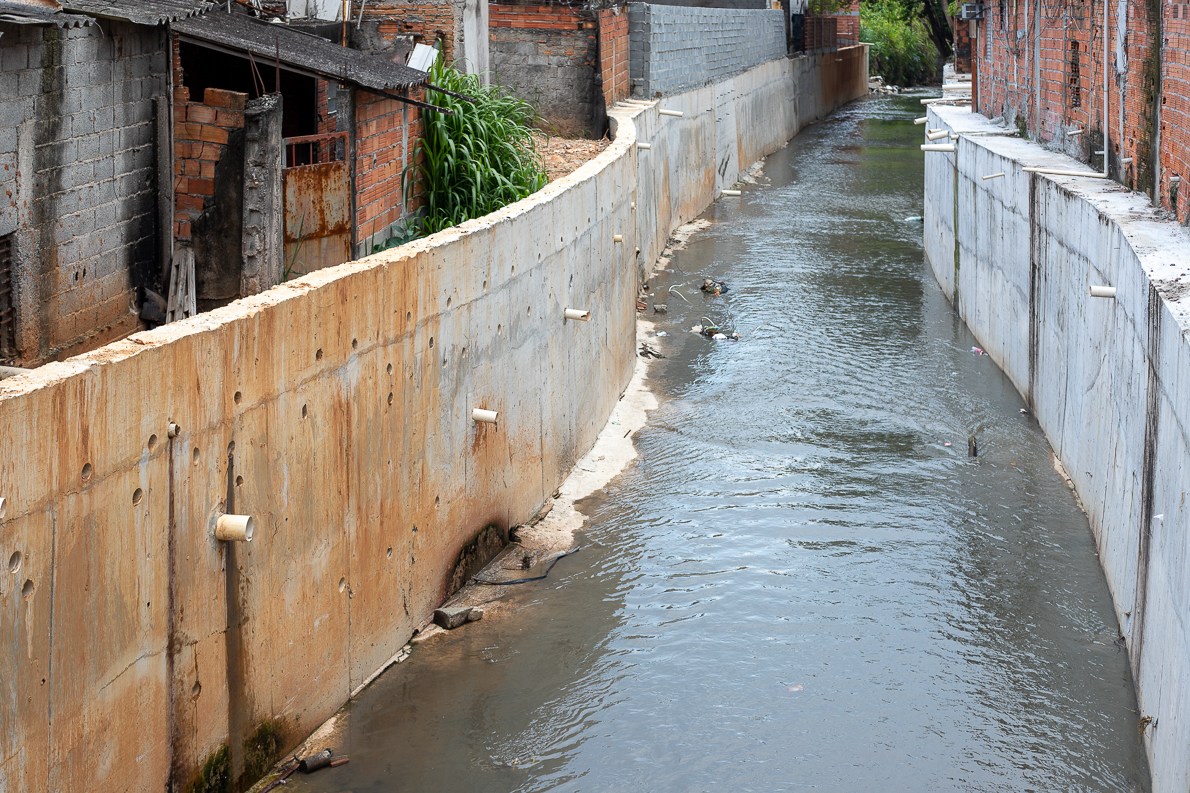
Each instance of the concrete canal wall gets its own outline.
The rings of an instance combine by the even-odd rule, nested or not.
[[[966,323],[1025,397],[1074,484],[1088,515],[1131,658],[1155,793],[1190,789],[1190,514],[1190,339],[1190,232],[1175,222],[1157,219],[1146,198],[1110,181],[1024,173],[1023,166],[1086,170],[1087,166],[1023,140],[1000,136],[1006,131],[961,108],[931,108],[928,127],[988,134],[983,137],[959,137],[956,152],[925,154],[925,251],[936,277]],[[1115,300],[1089,296],[1090,284],[1116,287]],[[1001,172],[1006,176],[984,181],[982,176]]]
[[[659,115],[655,105],[612,108],[618,137],[600,157],[526,200],[422,241],[303,277],[264,293],[0,383],[0,652],[0,791],[187,789],[196,778],[230,774],[242,787],[329,715],[396,652],[446,595],[452,575],[487,556],[511,526],[530,518],[593,442],[635,368],[635,300],[643,264],[657,257],[672,227],[696,215],[749,163],[783,145],[802,125],[866,91],[866,54],[863,47],[813,58],[783,60],[661,102],[688,111],[683,119]],[[256,536],[250,544],[218,542],[212,532],[223,512],[253,516]],[[472,422],[476,407],[500,411],[498,427]],[[592,311],[590,323],[563,320],[567,306]]]

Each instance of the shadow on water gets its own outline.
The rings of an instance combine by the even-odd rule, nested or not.
[[[671,295],[656,343],[668,357],[652,365],[650,379],[663,402],[637,440],[642,457],[584,508],[591,518],[581,554],[561,560],[549,581],[513,594],[516,616],[486,620],[434,640],[364,693],[352,707],[341,739],[351,764],[289,785],[300,791],[793,790],[1148,790],[1149,783],[1126,654],[1112,644],[1118,629],[1086,519],[1053,466],[1049,446],[1009,381],[989,360],[970,351],[976,342],[945,301],[923,260],[920,223],[922,188],[917,96],[858,102],[806,131],[767,161],[761,184],[706,211],[711,222],[650,286],[680,290],[693,305]],[[688,332],[703,317],[742,332],[741,342],[715,342]],[[730,281],[729,294],[707,299],[695,286],[709,274]],[[967,458],[969,434],[978,435],[981,457]]]

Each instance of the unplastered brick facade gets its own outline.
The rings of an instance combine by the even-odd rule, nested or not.
[[[356,122],[356,237],[367,249],[369,241],[379,244],[385,240],[392,226],[417,207],[415,197],[407,207],[403,201],[402,172],[414,153],[416,141],[422,134],[422,122],[417,108],[394,100],[372,94],[361,89],[356,92],[355,118]],[[424,101],[424,91],[420,89],[410,95]]]
[[[617,7],[598,11],[599,31],[599,49],[602,89],[605,105],[609,107],[617,101],[628,97],[631,93],[631,84],[629,70],[629,48],[630,44],[627,7]]]
[[[489,5],[490,60],[495,81],[532,105],[539,113],[541,126],[548,131],[564,135],[584,134],[600,136],[606,123],[605,104],[599,84],[601,77],[598,22],[593,14],[562,7],[507,5]]]
[[[174,232],[178,240],[188,241],[191,237],[193,223],[216,203],[216,168],[227,152],[229,140],[235,131],[243,129],[246,94],[210,88],[206,88],[202,102],[190,101],[189,88],[179,86],[175,89],[174,116],[174,190],[176,206]]]
[[[978,111],[989,117],[1003,117],[1034,139],[1058,147],[1098,169],[1103,165],[1099,151],[1104,151],[1104,4],[1095,0],[1072,0],[1062,3],[1028,4],[1011,0],[993,0],[985,8],[985,19],[970,26]],[[1133,189],[1147,193],[1161,207],[1174,210],[1183,223],[1190,221],[1187,181],[1190,176],[1190,21],[1186,3],[1130,0],[1107,4],[1108,79],[1109,83],[1108,161],[1111,177]]]
[[[381,1],[364,5],[363,16],[364,21],[378,22],[381,35],[385,37],[404,35],[414,35],[421,43],[439,46],[447,63],[454,64],[461,49],[463,30],[463,4],[461,0],[434,3],[396,2],[392,0]]]
[[[103,24],[77,28],[0,24],[0,236],[10,244],[12,293],[0,297],[0,309],[10,321],[0,339],[0,360],[21,365],[35,365],[92,349],[137,329],[137,286],[160,287],[156,169],[156,99],[167,93],[168,53],[163,30],[104,20]]]
[[[670,94],[724,79],[766,62],[786,57],[784,13],[779,10],[759,10],[683,7],[633,3],[628,7],[631,45],[630,70],[634,95],[648,97]]]

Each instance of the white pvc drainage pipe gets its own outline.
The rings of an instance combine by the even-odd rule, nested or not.
[[[251,542],[254,534],[254,522],[251,516],[224,514],[217,519],[215,535],[218,540],[226,541]]]
[[[573,320],[590,321],[591,313],[589,310],[566,308],[565,311],[565,318],[569,320]]]
[[[498,418],[499,412],[485,409],[475,408],[472,412],[472,417],[475,422],[496,425]]]

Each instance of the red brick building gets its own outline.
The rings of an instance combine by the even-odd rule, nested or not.
[[[1105,151],[1110,176],[1130,188],[1148,194],[1155,205],[1174,211],[1182,223],[1190,219],[1185,181],[1190,175],[1190,5],[1164,0],[1083,0],[1051,5],[1023,0],[995,0],[984,6],[984,18],[969,24],[975,108],[986,117],[1002,117],[1031,139],[1062,149],[1097,169],[1102,168]]]

